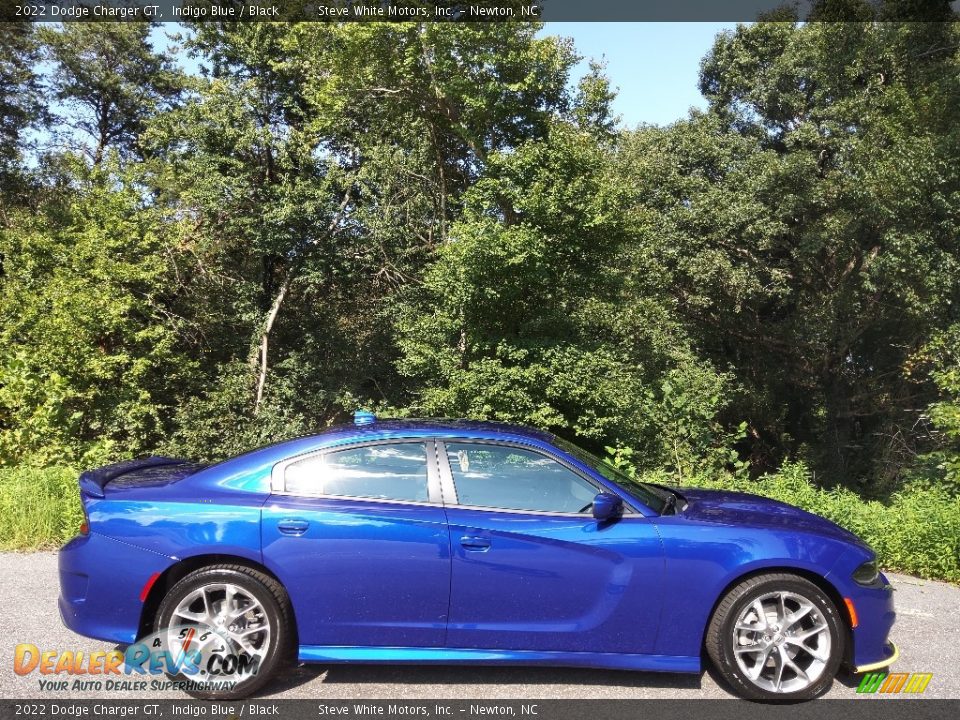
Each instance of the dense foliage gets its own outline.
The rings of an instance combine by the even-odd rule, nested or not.
[[[856,497],[890,500],[905,512],[923,502],[953,513],[943,532],[955,532],[960,465],[960,33],[957,21],[899,23],[887,2],[878,18],[858,23],[763,22],[719,35],[703,61],[700,84],[709,108],[667,127],[624,128],[611,114],[612,91],[598,66],[574,84],[575,48],[531,25],[305,24],[196,25],[174,39],[137,25],[0,26],[0,466],[85,465],[157,450],[211,459],[338,422],[359,405],[387,414],[492,418],[538,425],[676,481],[751,483],[789,462],[804,462],[815,481],[777,485],[778,492],[833,498],[826,514],[853,512]],[[867,503],[850,520],[888,511]],[[925,561],[929,573],[957,573]]]

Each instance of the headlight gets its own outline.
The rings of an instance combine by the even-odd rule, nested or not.
[[[854,581],[861,585],[867,586],[875,584],[879,577],[879,573],[875,559],[870,561],[866,562],[861,565],[851,574]]]

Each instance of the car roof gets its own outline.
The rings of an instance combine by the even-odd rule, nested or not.
[[[334,426],[312,437],[319,439],[329,439],[356,436],[359,441],[373,435],[388,437],[419,436],[451,436],[481,438],[506,435],[544,442],[551,442],[555,437],[552,433],[522,425],[503,422],[450,419],[390,419],[375,421],[365,425],[345,424]]]

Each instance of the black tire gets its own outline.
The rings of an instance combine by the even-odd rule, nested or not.
[[[272,577],[242,565],[223,564],[208,567],[192,572],[174,585],[162,600],[155,619],[154,631],[158,633],[169,627],[174,611],[182,600],[199,588],[212,583],[227,583],[237,586],[254,597],[263,606],[265,618],[269,624],[271,641],[255,675],[238,683],[232,690],[215,689],[200,689],[188,686],[186,691],[195,698],[213,700],[233,700],[247,697],[267,684],[288,661],[291,657],[295,637],[289,600],[285,589]],[[184,681],[206,680],[206,677],[179,675],[173,679]]]
[[[814,699],[830,687],[844,656],[846,634],[842,620],[835,605],[825,593],[813,583],[799,576],[783,573],[770,573],[749,578],[732,588],[720,601],[709,623],[705,639],[706,651],[716,670],[739,696],[752,700],[789,702]],[[736,662],[734,651],[735,625],[742,612],[756,600],[774,592],[786,592],[798,595],[813,604],[820,617],[825,621],[830,640],[829,658],[824,664],[818,678],[806,687],[792,692],[774,692],[756,685]],[[796,674],[796,682],[800,682],[800,677]],[[755,667],[762,663],[755,662]]]

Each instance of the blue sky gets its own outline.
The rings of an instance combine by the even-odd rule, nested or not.
[[[700,61],[712,45],[715,35],[723,30],[735,28],[735,23],[547,23],[542,34],[572,37],[578,51],[585,59],[577,70],[581,76],[587,69],[589,59],[607,60],[606,71],[614,86],[619,89],[614,108],[626,126],[631,127],[641,123],[668,124],[686,116],[690,107],[705,107],[705,102],[697,87]]]

